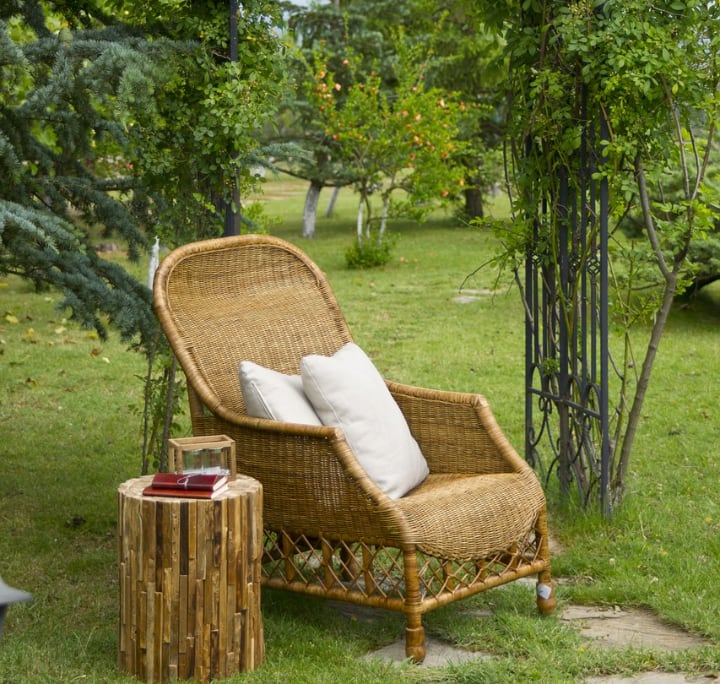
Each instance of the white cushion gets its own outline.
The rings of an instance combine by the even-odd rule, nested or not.
[[[409,429],[405,418],[373,363],[357,345],[349,343],[331,357],[311,355],[301,359],[301,375],[304,391],[324,425],[341,427],[350,446],[370,478],[391,498],[399,498],[423,481],[429,473],[427,463]]]
[[[249,361],[241,361],[240,366],[240,381],[242,393],[248,415],[255,417],[294,423],[313,425],[323,425],[303,391],[300,375],[287,375]]]

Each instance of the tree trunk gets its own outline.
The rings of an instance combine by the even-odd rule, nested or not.
[[[622,503],[625,486],[625,477],[635,436],[640,422],[642,409],[659,345],[671,311],[677,289],[679,264],[683,259],[675,262],[672,269],[668,268],[662,253],[651,211],[650,202],[642,161],[639,157],[636,161],[636,175],[646,231],[656,257],[656,261],[665,281],[662,303],[655,316],[650,338],[638,380],[633,402],[628,417],[627,427],[623,439],[618,463],[610,485],[613,505],[618,506]]]
[[[384,238],[386,228],[388,212],[389,212],[390,197],[389,195],[383,198],[380,224],[378,238],[378,245],[381,245]]]
[[[225,216],[223,236],[235,236],[240,234],[240,223],[241,201],[239,186],[239,180],[236,173],[234,181],[234,185],[232,193],[232,200],[225,203]]]
[[[475,186],[466,188],[464,192],[465,198],[465,210],[466,214],[469,219],[484,218],[484,210],[482,193],[478,187]]]
[[[325,213],[325,217],[328,218],[332,216],[334,209],[335,204],[340,190],[340,186],[334,186],[330,200],[329,200],[327,208]]]
[[[622,503],[625,487],[625,479],[634,440],[640,422],[644,400],[646,396],[650,378],[660,343],[672,306],[677,285],[677,278],[674,273],[672,278],[666,282],[665,290],[662,304],[656,314],[654,323],[632,404],[628,417],[628,423],[622,443],[619,460],[610,487],[613,506],[617,507]]]
[[[359,203],[358,208],[356,228],[357,234],[357,241],[358,247],[361,247],[363,242],[363,232],[364,210],[364,201],[361,196]]]
[[[303,213],[303,223],[302,236],[305,238],[314,238],[317,213],[317,209],[319,198],[323,185],[316,181],[311,181],[306,195]]]

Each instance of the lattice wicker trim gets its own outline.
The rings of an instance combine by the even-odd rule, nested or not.
[[[338,599],[401,611],[406,609],[405,551],[381,544],[329,540],[266,530],[262,571],[262,579],[265,586]],[[540,558],[540,540],[534,530],[522,537],[511,549],[495,553],[481,559],[460,561],[440,558],[415,550],[420,594],[420,613],[455,600],[525,576],[540,572],[546,567],[546,561]]]

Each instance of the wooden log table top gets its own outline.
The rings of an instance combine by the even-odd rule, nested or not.
[[[118,638],[118,668],[149,682],[190,679],[203,682],[255,669],[263,661],[264,643],[260,603],[261,562],[263,549],[262,526],[262,486],[257,480],[238,474],[222,492],[212,499],[143,496],[143,489],[151,483],[152,475],[130,480],[118,487],[118,539],[120,614]]]

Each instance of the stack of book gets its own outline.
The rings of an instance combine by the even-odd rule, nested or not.
[[[158,496],[192,498],[210,499],[215,497],[226,489],[228,485],[228,475],[220,474],[190,473],[156,473],[153,477],[151,484],[142,491],[144,496]]]

